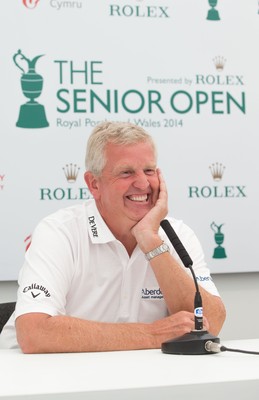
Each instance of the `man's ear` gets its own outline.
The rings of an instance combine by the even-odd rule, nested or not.
[[[99,185],[98,180],[90,171],[86,171],[84,175],[84,179],[87,185],[89,190],[95,199],[97,199],[99,196]]]

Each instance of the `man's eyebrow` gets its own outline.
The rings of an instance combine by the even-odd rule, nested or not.
[[[123,170],[134,170],[134,167],[131,166],[126,164],[125,165],[121,164],[123,165],[116,166],[113,171],[115,172],[119,172]]]
[[[115,167],[113,171],[116,172],[118,172],[124,170],[131,170],[133,171],[138,169],[140,168],[136,168],[133,166],[125,164],[126,165],[121,164],[123,165],[117,166]],[[147,165],[140,169],[143,169],[141,170],[152,169],[157,169],[157,168],[156,164],[149,164]]]

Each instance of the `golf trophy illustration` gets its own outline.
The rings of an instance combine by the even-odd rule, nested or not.
[[[41,94],[43,86],[43,79],[41,75],[37,74],[35,70],[38,59],[44,55],[36,56],[31,60],[26,57],[19,49],[18,52],[13,56],[13,60],[16,66],[22,71],[21,82],[21,86],[24,96],[30,100],[26,103],[21,105],[18,120],[16,124],[17,127],[26,128],[41,128],[49,126],[46,116],[44,106],[35,101]],[[25,72],[23,67],[24,61],[27,62],[28,68],[28,72]]]
[[[207,16],[207,20],[216,21],[220,20],[220,17],[218,12],[215,8],[217,5],[217,0],[208,0],[209,4],[211,8],[208,12]]]
[[[211,229],[215,232],[214,237],[216,244],[218,245],[214,250],[213,258],[219,259],[226,258],[227,256],[224,247],[221,246],[224,241],[224,235],[221,231],[221,227],[224,225],[222,224],[218,226],[217,226],[214,221],[210,226],[211,226]]]

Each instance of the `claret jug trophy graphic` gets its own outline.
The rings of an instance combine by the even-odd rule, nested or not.
[[[220,17],[218,12],[215,8],[217,5],[218,0],[208,0],[209,4],[211,8],[208,12],[207,16],[207,20],[216,21],[220,20]]]
[[[36,56],[31,60],[26,57],[19,49],[18,52],[13,56],[13,60],[16,66],[22,71],[21,82],[21,86],[24,96],[30,100],[26,103],[21,105],[18,120],[16,124],[17,127],[26,128],[43,128],[49,126],[46,116],[44,106],[35,101],[41,94],[43,86],[43,79],[41,75],[37,74],[35,70],[38,59],[44,55]],[[28,72],[25,72],[23,67],[24,61],[27,62]]]
[[[221,246],[224,241],[224,235],[221,231],[223,224],[219,225],[219,226],[215,224],[215,222],[214,221],[211,225],[211,228],[214,232],[214,238],[217,245],[218,245],[214,250],[213,258],[220,259],[228,257],[226,255],[225,248]]]

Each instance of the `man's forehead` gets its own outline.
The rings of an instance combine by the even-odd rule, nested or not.
[[[123,145],[115,145],[111,143],[106,147],[107,153],[107,161],[104,169],[116,170],[129,169],[139,169],[156,168],[156,155],[152,146],[147,142],[141,142],[137,144]],[[139,145],[149,146],[148,147],[139,151],[135,147]]]

